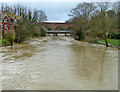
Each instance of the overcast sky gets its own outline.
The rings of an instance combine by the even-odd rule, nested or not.
[[[69,19],[68,13],[69,14],[71,9],[73,8],[79,3],[84,1],[85,2],[86,0],[44,0],[44,3],[43,0],[19,0],[19,4],[21,4],[31,8],[32,10],[37,9],[37,10],[41,10],[45,11],[46,14],[48,18],[48,21],[64,21],[68,19]],[[0,2],[8,2],[8,4],[14,4],[18,4],[18,0],[4,0],[0,0]],[[95,1],[96,3],[96,0],[87,0],[87,3],[88,2]],[[104,0],[98,0],[101,1],[106,1]],[[117,0],[113,0],[115,1]],[[12,1],[12,3],[10,2]]]
[[[30,3],[24,3],[26,6],[31,7],[32,11],[34,9],[39,9],[37,10],[43,9],[41,10],[45,11],[46,14],[48,18],[48,21],[64,21],[70,17],[68,15],[71,9],[72,8],[76,6],[77,2],[32,2]]]
[[[19,4],[26,6],[27,6],[28,9],[30,7],[33,11],[34,9],[41,10],[45,11],[46,15],[47,15],[48,21],[67,21],[65,20],[69,19],[68,13],[69,14],[71,9],[75,7],[79,2],[19,2]],[[10,3],[6,3],[11,5],[18,4],[18,2],[12,2],[14,3],[8,2]]]

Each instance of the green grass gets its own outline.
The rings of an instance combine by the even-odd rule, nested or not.
[[[2,39],[0,39],[0,45],[2,45]]]
[[[97,42],[96,43],[98,44],[105,45],[105,43]]]
[[[3,38],[1,39],[0,40],[0,45],[3,46],[7,46],[11,44],[6,40],[8,39]]]
[[[120,39],[107,39],[109,45],[110,44],[116,46],[120,46]],[[104,45],[106,44],[98,42],[96,42]],[[104,40],[100,40],[102,42],[106,42]]]

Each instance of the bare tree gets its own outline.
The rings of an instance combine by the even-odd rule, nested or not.
[[[38,14],[38,20],[39,22],[46,21],[47,21],[47,17],[44,11],[43,10],[39,10],[38,12],[39,16]]]
[[[17,9],[15,4],[14,6],[14,14],[16,14]]]
[[[107,48],[108,46],[107,38],[108,32],[110,29],[108,28],[110,28],[109,24],[109,20],[106,18],[106,14],[109,7],[109,4],[111,3],[107,2],[99,2],[97,3],[99,14],[100,12],[99,19],[99,25],[100,33],[102,34],[102,38],[105,40],[106,46]]]
[[[20,6],[21,5],[17,4],[17,14],[20,15]]]
[[[73,35],[75,39],[76,37],[74,36],[77,36],[78,33],[79,37],[78,36],[79,39],[84,37],[82,36],[85,35],[89,28],[89,21],[92,14],[93,16],[94,11],[95,13],[96,5],[95,7],[94,3],[88,3],[82,2],[84,3],[80,3],[73,9],[72,9],[69,15],[70,16],[74,19],[72,20],[74,23],[73,32],[74,30]]]
[[[6,2],[5,5],[5,9],[4,7],[5,10],[3,11],[8,11],[9,7]]]
[[[86,3],[84,2],[79,4],[74,8],[72,9],[69,15],[69,16],[76,17],[80,17],[80,15],[82,15],[86,18],[90,18],[90,16],[94,11],[96,8],[94,4],[95,3]]]
[[[30,8],[29,7],[28,16],[29,21],[31,21],[32,17],[32,13]]]
[[[3,13],[4,10],[4,3],[1,3],[1,9]]]
[[[37,24],[38,15],[38,11],[35,9],[33,12],[33,16],[32,21],[34,24]]]

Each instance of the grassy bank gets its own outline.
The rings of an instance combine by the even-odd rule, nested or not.
[[[2,44],[2,39],[0,39],[0,47]]]
[[[11,44],[6,40],[8,39],[2,38],[4,39],[0,39],[0,46],[7,46]]]
[[[108,44],[116,46],[120,46],[120,39],[107,39],[108,43]],[[103,40],[98,40],[100,41],[96,43],[100,44],[105,45],[105,41]],[[101,42],[102,42],[102,43],[101,44]]]

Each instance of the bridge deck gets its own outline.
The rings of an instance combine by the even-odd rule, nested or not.
[[[48,31],[47,34],[70,34],[72,32],[70,31]]]

